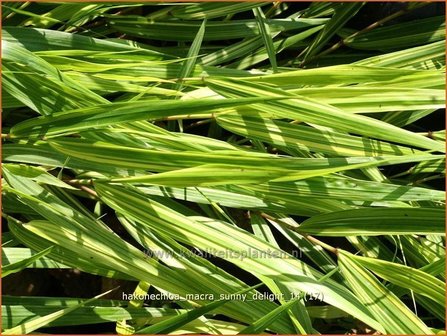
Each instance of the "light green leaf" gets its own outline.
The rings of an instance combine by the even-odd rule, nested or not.
[[[53,247],[50,247],[26,259],[24,259],[18,262],[12,263],[6,265],[2,265],[2,272],[1,276],[2,278],[7,276],[11,274],[19,272],[35,262],[39,259],[50,253]]]
[[[2,249],[2,259],[3,267],[26,260],[28,260],[36,256],[37,252],[35,252],[29,248],[15,247],[11,247],[5,246],[5,238],[2,234],[2,242],[3,240]],[[47,257],[40,257],[32,263],[26,266],[33,268],[45,268],[49,269],[54,268],[59,269],[66,268],[70,267],[59,263],[58,263]],[[50,249],[51,247],[47,248]]]
[[[218,115],[216,119],[219,125],[228,130],[237,134],[250,138],[270,143],[274,145],[301,150],[320,152],[332,155],[349,156],[368,156],[391,155],[401,155],[415,153],[418,151],[406,147],[393,144],[364,137],[358,137],[330,130],[320,130],[316,128],[307,126],[289,123],[277,120],[273,120],[254,115],[234,114]]]
[[[404,304],[391,292],[384,287],[371,273],[358,263],[353,255],[343,250],[339,250],[338,255],[338,261],[342,274],[346,279],[359,300],[364,304],[377,320],[381,321],[381,324],[388,334],[432,334],[431,330]]]
[[[3,168],[8,170],[12,174],[22,176],[33,180],[39,183],[52,185],[63,188],[68,189],[75,190],[77,189],[73,187],[47,172],[46,170],[39,167],[35,167],[27,165],[21,164],[20,165],[14,164],[3,164]]]
[[[152,119],[150,120],[162,119],[170,116],[181,115],[186,116],[191,115],[200,117],[200,114],[218,112],[218,109],[228,107],[249,104],[270,98],[249,98],[247,99],[230,99],[184,100],[139,101],[131,102],[121,102],[103,105],[99,105],[89,108],[75,110],[68,112],[55,113],[51,116],[45,117],[39,117],[27,120],[14,126],[11,130],[10,134],[12,138],[29,137],[48,137],[74,133],[91,129],[105,128],[111,125],[134,121]]]
[[[419,147],[431,150],[445,151],[444,145],[420,135],[368,117],[344,112],[336,108],[309,98],[301,97],[299,99],[295,98],[282,101],[273,101],[260,104],[254,104],[253,107],[260,111],[275,115],[278,118],[296,119],[308,123],[314,123],[318,125],[330,127],[337,130],[371,137]],[[267,97],[273,97],[288,94],[282,90],[278,89],[262,84],[257,84],[239,80],[206,79],[206,83],[218,93],[228,97],[236,98],[243,97],[254,97],[258,96]]]
[[[206,28],[206,19],[205,19],[199,29],[196,36],[193,41],[187,55],[187,59],[185,60],[178,78],[180,81],[184,78],[190,76],[194,69],[196,62],[197,58],[199,54]],[[180,87],[181,83],[179,83],[178,88]]]
[[[229,299],[221,299],[190,311],[184,313],[153,325],[145,328],[140,329],[135,332],[138,334],[154,334],[163,333],[167,334],[178,329],[180,327],[187,323],[192,321],[205,314],[223,305],[229,301]],[[243,294],[247,292],[260,286],[261,285],[257,285],[246,289],[234,294]]]
[[[421,270],[404,265],[390,262],[378,259],[356,256],[351,257],[359,264],[368,269],[380,277],[394,284],[411,290],[415,292],[428,297],[436,301],[441,305],[445,305],[445,286],[443,282],[435,277]]]
[[[32,332],[63,316],[68,314],[83,306],[88,303],[92,302],[97,299],[112,292],[114,290],[110,290],[81,303],[77,305],[60,310],[45,316],[39,317],[36,318],[24,323],[17,326],[9,329],[3,330],[2,334],[6,335],[27,334]]]
[[[445,215],[445,209],[441,208],[366,208],[364,209],[355,209],[314,216],[304,221],[297,230],[302,233],[314,235],[332,236],[363,235],[399,235],[428,234],[445,235],[445,229],[444,221]]]

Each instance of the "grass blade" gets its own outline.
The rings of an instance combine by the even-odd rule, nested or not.
[[[339,266],[343,275],[357,296],[368,308],[375,317],[382,322],[381,324],[387,333],[398,334],[432,334],[431,330],[392,293],[383,286],[370,272],[357,263],[353,255],[340,249],[338,255]]]
[[[445,306],[445,287],[443,282],[435,277],[421,270],[399,264],[386,261],[357,256],[352,257],[361,265],[385,280],[389,281],[394,284],[411,290],[415,292],[428,297],[434,300],[440,304]]]
[[[2,333],[5,335],[27,334],[32,332],[63,316],[64,316],[81,307],[88,303],[92,302],[101,297],[108,294],[114,290],[110,290],[103,293],[81,303],[77,305],[60,310],[45,316],[39,317],[12,328],[4,330]]]
[[[159,323],[136,331],[137,334],[156,334],[163,333],[167,334],[177,329],[187,323],[190,322],[207,313],[230,301],[229,299],[222,299],[224,300],[219,300],[179,315],[167,320],[160,322]],[[242,294],[247,292],[260,286],[261,285],[257,285],[234,294]]]
[[[33,256],[15,263],[11,263],[7,265],[3,265],[2,268],[2,272],[1,276],[2,278],[7,276],[11,274],[19,272],[24,269],[31,265],[49,253],[50,253],[53,247],[50,247],[34,255]]]
[[[275,47],[274,47],[272,38],[269,26],[266,21],[264,13],[260,7],[253,8],[253,12],[257,21],[260,33],[263,39],[272,68],[274,73],[277,72],[277,65]]]
[[[361,9],[364,4],[365,3],[360,2],[356,3],[342,3],[334,9],[335,11],[330,21],[326,23],[323,29],[314,40],[310,46],[308,47],[304,56],[304,62],[306,62],[323,48],[330,39],[330,38],[336,34],[338,30],[342,28],[347,21]]]
[[[316,216],[304,221],[298,230],[303,233],[315,235],[333,236],[362,235],[397,235],[430,234],[445,235],[444,221],[445,215],[445,210],[441,208],[371,208],[369,209],[361,209],[349,210]]]

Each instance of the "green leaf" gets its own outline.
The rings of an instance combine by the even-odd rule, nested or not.
[[[286,211],[292,214],[297,214],[305,216],[310,216],[319,213],[350,208],[350,206],[344,205],[336,201],[323,199],[324,198],[314,199],[310,205],[306,196],[298,197],[296,195],[292,198],[286,196],[281,200],[268,199],[264,194],[255,192],[231,185],[223,187],[215,187],[211,188],[199,187],[175,188],[171,187],[143,186],[138,188],[149,195],[169,197],[181,200],[190,201],[205,204],[209,204],[213,202],[223,206],[239,209],[256,209],[266,211]]]
[[[181,169],[157,174],[147,175],[143,175],[134,177],[114,178],[108,180],[104,179],[104,181],[129,183],[132,184],[150,184],[179,187],[196,186],[212,186],[232,184],[248,184],[272,181],[272,183],[284,181],[293,181],[311,178],[315,176],[324,175],[340,171],[360,168],[370,166],[374,166],[381,163],[381,161],[338,166],[329,160],[328,165],[335,167],[330,168],[312,169],[312,159],[308,159],[309,167],[306,171],[306,161],[302,160],[303,165],[300,170],[295,171],[272,167],[259,167],[258,169],[249,167],[225,165],[211,165],[206,164],[191,168]]]
[[[120,43],[104,39],[93,38],[85,35],[68,33],[55,30],[41,29],[26,27],[22,27],[2,26],[2,40],[14,43],[30,51],[55,50],[79,50],[116,51],[129,51],[136,52],[150,59],[161,59],[164,55],[159,52],[145,48],[137,47],[133,44]]]
[[[307,61],[324,47],[326,44],[337,32],[340,29],[346,24],[346,22],[360,10],[364,4],[363,2],[356,2],[354,3],[342,3],[335,8],[335,12],[330,20],[325,25],[323,29],[314,40],[307,49],[304,57],[304,61]]]
[[[312,127],[301,125],[293,124],[277,120],[273,120],[254,115],[234,114],[218,115],[216,119],[219,125],[232,132],[246,137],[270,143],[277,146],[302,150],[326,153],[330,155],[347,156],[369,156],[392,155],[401,155],[414,153],[418,151],[406,147],[393,144],[364,137],[358,137],[330,130],[322,130]]]
[[[48,141],[52,147],[64,154],[92,162],[112,163],[116,168],[147,169],[160,172],[209,164],[215,165],[236,166],[243,168],[250,168],[258,170],[273,170],[277,172],[289,172],[291,176],[286,179],[298,179],[300,174],[306,177],[348,169],[353,169],[361,167],[424,161],[439,158],[439,156],[429,155],[418,155],[399,157],[385,157],[371,158],[367,157],[339,158],[299,158],[252,152],[240,150],[216,150],[212,152],[184,151],[163,151],[125,146],[119,146],[104,142],[87,141],[83,139],[65,138],[61,139],[52,139]]]
[[[3,271],[6,266],[13,264],[18,263],[24,260],[30,260],[38,254],[29,248],[15,247],[9,247],[5,245],[5,238],[2,234],[2,242],[3,240],[2,249],[2,259]],[[56,269],[69,268],[68,266],[58,263],[51,259],[47,257],[40,257],[32,263],[27,265],[27,267],[34,268],[45,268],[49,269],[54,268]],[[48,250],[49,250],[53,247],[49,247]],[[21,243],[19,241],[17,245]]]
[[[154,21],[144,17],[138,16],[111,16],[107,18],[109,23],[115,30],[134,36],[166,41],[193,41],[200,25],[198,22],[190,21]],[[256,20],[233,20],[229,21],[208,21],[206,31],[203,37],[203,41],[213,41],[251,37],[257,36],[260,32]],[[303,29],[310,26],[322,24],[328,20],[324,19],[302,19],[298,20],[284,19],[270,19],[266,21],[269,26],[272,33],[290,31]]]
[[[7,143],[2,146],[2,157],[5,162],[11,162],[35,164],[52,167],[63,167],[82,170],[86,169],[100,172],[113,173],[118,174],[119,170],[113,167],[100,164],[91,163],[87,164],[85,161],[70,157],[53,149],[49,144],[40,142],[36,144],[23,144]]]
[[[254,334],[262,332],[276,319],[278,315],[289,309],[290,309],[302,299],[304,298],[304,293],[301,293],[286,303],[282,303],[282,305],[271,312],[251,325],[242,330],[239,334]],[[334,268],[334,270],[325,275],[317,281],[322,282],[327,278],[328,278],[333,274],[339,270]]]
[[[180,6],[171,10],[171,13],[174,17],[185,20],[191,20],[210,19],[224,16],[229,15],[233,15],[240,12],[244,12],[252,8],[262,7],[268,3],[248,3],[243,2],[231,3],[220,3],[204,2],[202,3],[197,3],[189,4],[185,6]]]
[[[353,255],[343,250],[338,250],[338,261],[341,272],[360,301],[364,304],[377,320],[381,321],[381,325],[385,329],[386,333],[395,334],[432,334],[431,330],[404,304],[391,292],[384,287],[371,273],[358,263]]]
[[[179,187],[194,186],[213,186],[217,185],[254,183],[266,181],[283,176],[285,172],[280,170],[276,171],[272,171],[263,169],[239,168],[235,166],[215,165],[202,165],[197,167],[183,169],[157,174],[123,178],[112,178],[109,182],[120,182],[132,184],[153,184],[158,185]]]
[[[80,307],[68,314],[48,323],[48,327],[87,325],[94,325],[100,323],[114,322],[125,319],[143,319],[148,322],[152,323],[156,323],[164,319],[180,314],[184,310],[176,309],[147,307],[139,308],[130,308],[120,306],[125,305],[126,301],[98,300],[88,304],[85,299],[69,298],[28,297],[26,301],[21,297],[16,296],[12,297],[3,296],[2,316],[4,328],[11,328],[21,324],[21,322],[37,317],[41,317],[62,309],[84,302],[84,306]]]
[[[19,272],[35,262],[39,259],[50,253],[53,247],[50,247],[36,254],[29,258],[21,260],[21,261],[13,263],[11,263],[7,265],[2,265],[2,272],[1,276],[2,278],[7,276],[11,274]]]
[[[399,201],[428,200],[439,201],[445,199],[445,192],[426,188],[414,187],[356,179],[347,177],[333,176],[312,177],[302,181],[286,182],[272,182],[242,186],[238,190],[250,190],[265,199],[277,199],[284,200],[299,196],[314,199],[322,198],[329,199],[357,201]]]
[[[54,112],[89,106],[100,103],[108,103],[108,100],[83,87],[59,71],[49,63],[31,52],[21,47],[16,43],[5,40],[2,41],[3,75],[4,89],[15,98],[39,113],[43,115],[50,115]]]
[[[3,164],[3,168],[8,170],[12,174],[29,178],[39,183],[52,185],[63,188],[68,189],[75,190],[77,189],[73,187],[47,172],[46,170],[39,167],[35,167],[27,165],[21,164],[20,165],[14,164]]]
[[[206,24],[206,18],[200,27],[194,40],[188,52],[187,59],[185,60],[178,78],[180,81],[184,78],[190,76],[193,71],[202,43],[205,32]]]
[[[445,59],[443,56],[445,52],[445,45],[443,41],[439,41],[424,45],[379,55],[371,57],[355,62],[355,64],[362,65],[367,65],[381,67],[390,67],[399,68],[403,67],[411,69],[418,69],[433,70],[445,65]]]
[[[437,41],[445,39],[445,20],[444,16],[436,16],[392,25],[384,27],[380,27],[351,38],[345,38],[344,43],[348,46],[356,49],[375,50],[390,50],[415,46]],[[352,30],[343,30],[339,32],[342,37],[346,37],[352,34]]]
[[[47,137],[63,135],[91,129],[107,128],[110,125],[114,125],[134,121],[151,119],[155,120],[177,115],[200,117],[200,114],[218,112],[218,109],[248,104],[265,100],[271,98],[246,98],[242,99],[214,99],[192,100],[171,100],[151,101],[119,102],[111,104],[97,105],[93,107],[57,113],[47,117],[39,117],[27,120],[12,127],[10,134],[12,138],[31,137]]]
[[[253,107],[262,112],[272,114],[278,118],[296,119],[308,123],[314,123],[318,125],[330,127],[340,131],[352,133],[414,146],[432,150],[445,151],[444,145],[420,135],[368,117],[344,112],[336,108],[312,99],[301,97],[299,99],[295,98],[282,101],[274,101],[258,104],[254,104]],[[288,95],[282,90],[278,89],[262,84],[257,84],[239,80],[206,79],[207,85],[218,93],[228,97],[236,98],[245,97],[271,97]]]
[[[427,88],[441,88],[445,87],[443,71],[437,70],[422,70],[402,69],[391,67],[385,67],[366,65],[348,64],[350,65],[338,65],[307,69],[293,70],[272,74],[260,76],[247,76],[239,79],[249,82],[256,82],[276,85],[288,88],[293,87],[300,88],[304,85],[319,86],[335,85],[337,86],[344,85],[359,84],[367,86],[387,86],[412,88],[416,89]],[[386,93],[386,88],[383,92]]]
[[[396,111],[411,111],[419,109],[438,109],[445,105],[445,98],[443,94],[444,90],[430,89],[415,89],[396,87],[387,87],[384,91],[384,87],[373,87],[371,85],[360,87],[347,87],[331,88],[330,92],[327,92],[327,87],[319,88],[299,89],[289,90],[288,92],[315,99],[338,108],[344,111],[355,113],[366,113]]]
[[[266,20],[264,13],[260,7],[254,7],[253,12],[257,21],[260,33],[264,42],[267,52],[273,71],[273,72],[277,72],[277,63],[276,58],[275,49],[269,26]]]
[[[299,297],[294,299],[293,299],[286,303],[278,307],[265,316],[249,326],[240,331],[239,334],[257,334],[263,332],[277,317],[279,315],[291,308],[302,298]]]
[[[110,290],[81,303],[77,305],[60,310],[45,316],[39,317],[36,318],[24,323],[12,328],[4,330],[1,332],[5,335],[28,334],[42,327],[55,320],[72,312],[88,303],[92,302],[101,297],[108,294],[114,290]]]
[[[203,306],[176,316],[169,319],[148,327],[140,329],[135,332],[138,334],[157,334],[162,333],[167,334],[178,329],[180,327],[189,322],[194,320],[203,315],[209,312],[230,301],[230,299],[221,299],[223,300],[218,300]],[[257,285],[236,293],[234,294],[242,294],[247,292],[260,286],[261,285]]]
[[[273,46],[276,51],[276,54],[278,54],[285,50],[289,50],[295,48],[299,48],[306,45],[306,39],[319,31],[323,28],[323,24],[318,26],[312,27],[301,32],[288,37],[277,40],[273,42]],[[268,55],[266,47],[260,47],[260,48],[246,56],[238,60],[229,66],[239,69],[248,69],[253,66],[263,61],[268,59]],[[278,34],[277,32],[274,36]]]
[[[446,290],[443,282],[435,277],[421,270],[404,265],[390,262],[373,258],[369,258],[357,256],[351,257],[359,264],[368,269],[380,277],[394,284],[411,290],[415,292],[428,297],[434,300],[440,304],[445,306],[445,298]]]
[[[304,221],[297,230],[302,233],[314,235],[332,236],[381,235],[399,235],[428,234],[445,235],[445,229],[444,221],[445,215],[445,209],[439,208],[366,208],[364,209],[355,209],[314,216]]]

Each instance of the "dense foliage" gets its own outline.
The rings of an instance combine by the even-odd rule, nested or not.
[[[445,323],[445,132],[444,128],[445,80],[445,19],[441,3],[241,3],[65,3],[3,2],[2,7],[2,105],[3,109],[2,184],[3,334],[48,333],[117,333],[300,334],[331,333],[438,334]],[[85,295],[72,280],[80,274],[90,277],[94,294]],[[44,292],[32,292],[39,282],[36,276],[51,282],[51,289]]]

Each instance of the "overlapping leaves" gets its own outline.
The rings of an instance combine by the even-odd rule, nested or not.
[[[45,4],[27,3],[6,3],[3,9],[2,52],[3,162],[3,211],[8,227],[2,235],[4,277],[27,268],[75,268],[84,272],[124,280],[135,280],[163,293],[179,294],[182,298],[167,308],[117,301],[3,296],[3,333],[40,331],[40,327],[116,322],[116,331],[126,333],[164,332],[225,334],[270,332],[307,334],[326,333],[322,319],[351,318],[351,326],[337,329],[340,333],[354,333],[362,322],[365,332],[397,334],[431,334],[444,321],[445,243],[445,192],[437,184],[445,175],[445,130],[426,128],[420,119],[433,120],[445,103],[445,28],[443,15],[401,22],[390,20],[425,5],[416,3],[362,30],[352,28],[351,21],[368,6],[363,3],[339,3],[317,2],[297,11],[292,3]],[[247,293],[249,298],[258,293],[240,271],[250,273],[271,292],[285,296],[273,303],[267,300],[227,301],[218,294]],[[124,240],[109,228],[110,217],[133,238]],[[188,293],[214,294],[214,300],[183,300]],[[324,305],[313,305],[303,299],[310,293],[320,293]],[[285,245],[286,240],[307,257],[301,260]],[[148,250],[158,252],[157,256],[147,256]],[[209,261],[201,252],[214,256]]]

